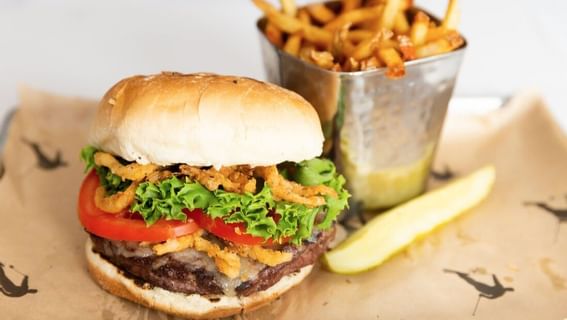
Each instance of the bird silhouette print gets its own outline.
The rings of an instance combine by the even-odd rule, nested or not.
[[[13,281],[8,278],[6,274],[4,269],[5,265],[0,262],[0,292],[4,295],[8,297],[21,297],[27,294],[33,294],[39,291],[36,289],[30,289],[28,283],[29,279],[28,275],[24,275],[24,277],[19,285],[15,284]],[[17,272],[21,274],[21,273],[14,269],[14,267],[10,265],[9,267]]]
[[[32,142],[26,139],[22,139],[23,142],[31,147],[36,157],[37,161],[38,167],[44,170],[52,170],[68,165],[62,158],[62,154],[60,150],[57,151],[55,157],[51,158],[47,156],[38,143]]]
[[[557,239],[559,232],[560,224],[564,222],[567,222],[567,208],[561,208],[553,207],[548,204],[544,202],[525,202],[524,205],[527,206],[534,206],[539,208],[553,215],[557,220],[557,227],[555,231],[554,240],[554,244],[557,240]]]
[[[563,222],[567,222],[567,208],[559,208],[553,207],[544,202],[526,202],[525,205],[528,206],[535,206],[549,213],[550,213],[556,217],[560,223]]]
[[[455,274],[472,286],[479,292],[478,298],[473,311],[472,315],[475,316],[479,303],[481,297],[488,299],[494,299],[498,298],[502,296],[508,291],[514,291],[514,288],[510,287],[504,287],[498,279],[495,274],[492,275],[493,281],[493,285],[489,285],[478,281],[474,279],[467,273],[448,269],[442,270],[447,273],[451,273]]]
[[[436,171],[432,169],[431,171],[431,175],[435,180],[446,181],[452,179],[454,176],[455,178],[455,174],[446,164],[443,170],[444,171]]]

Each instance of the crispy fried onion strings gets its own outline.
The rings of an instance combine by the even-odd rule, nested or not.
[[[107,167],[112,173],[120,177],[124,180],[132,180],[132,182],[126,190],[108,196],[104,187],[100,186],[96,189],[95,198],[95,206],[102,210],[111,213],[119,213],[128,207],[135,200],[135,192],[139,182],[143,180],[149,175],[155,172],[158,168],[158,166],[153,164],[142,165],[135,163],[133,163],[126,165],[121,164],[113,155],[103,152],[98,152],[94,155],[95,165]]]
[[[168,240],[166,242],[155,245],[152,248],[157,255],[162,255],[173,252],[178,252],[189,248],[193,248],[198,251],[204,252],[213,259],[220,272],[226,275],[230,278],[236,278],[240,273],[240,260],[239,256],[247,257],[269,266],[275,266],[282,263],[290,261],[294,257],[291,253],[264,248],[258,245],[253,246],[241,245],[234,245],[229,247],[221,248],[216,244],[207,240],[202,237],[203,229],[192,234]]]
[[[280,251],[268,249],[258,245],[251,246],[241,245],[235,245],[230,247],[230,250],[240,255],[240,256],[247,257],[254,260],[272,267],[280,264],[286,262],[291,261],[293,255],[289,252]]]
[[[266,167],[256,167],[254,173],[263,178],[270,187],[275,200],[283,200],[291,202],[303,204],[309,207],[316,207],[326,204],[323,195],[328,195],[333,197],[337,197],[336,191],[329,187],[324,185],[310,186],[304,186],[295,182],[287,180],[278,173],[276,166],[270,166]]]
[[[187,248],[191,247],[198,251],[204,252],[213,259],[220,272],[231,278],[236,278],[240,273],[240,259],[237,254],[221,248],[216,244],[207,240],[202,238],[203,230],[200,230],[195,233],[168,240],[165,243],[154,245],[152,249],[158,255],[162,255],[166,253],[181,251]]]
[[[138,186],[139,182],[132,182],[128,188],[124,191],[118,192],[112,195],[107,195],[104,187],[100,186],[96,189],[94,201],[97,208],[109,213],[117,213],[121,212],[129,206],[135,198],[135,192]]]
[[[160,181],[167,179],[173,176],[174,175],[171,171],[167,170],[156,170],[148,175],[147,177],[147,181],[151,183],[156,184]]]
[[[222,186],[224,190],[231,192],[242,193],[247,192],[254,193],[256,190],[256,180],[252,177],[253,170],[248,166],[238,166],[222,167],[219,171],[213,167],[206,169],[202,169],[197,167],[186,165],[181,165],[179,168],[181,173],[188,176],[192,179],[197,181],[210,191],[213,191]]]
[[[135,181],[141,181],[147,177],[151,173],[157,170],[158,166],[154,164],[150,164],[142,165],[137,163],[133,163],[126,165],[122,165],[115,157],[108,153],[102,152],[97,152],[94,156],[95,164],[99,166],[103,166],[109,168],[113,174],[117,175],[124,179]]]

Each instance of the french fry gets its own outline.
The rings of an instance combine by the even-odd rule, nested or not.
[[[332,35],[329,31],[302,22],[296,18],[285,15],[277,11],[269,9],[264,12],[268,18],[268,20],[281,30],[289,34],[292,34],[302,30],[304,38],[315,44],[326,47],[330,45],[332,40]],[[262,0],[253,0],[254,2],[259,1],[264,1]]]
[[[295,0],[280,0],[281,6],[282,6],[282,10],[284,13],[285,14],[292,17],[295,17],[297,13],[297,9],[296,5]]]
[[[379,58],[385,63],[387,67],[386,76],[393,79],[397,79],[403,77],[405,74],[405,70],[404,63],[398,52],[393,48],[386,48],[384,49],[379,49],[378,54]]]
[[[268,22],[265,27],[264,31],[267,39],[274,45],[279,48],[281,48],[283,44],[282,31],[275,26],[274,24],[269,21]]]
[[[264,12],[270,22],[274,24],[277,28],[288,33],[294,33],[302,29],[302,25],[301,22],[293,17],[288,16],[280,12],[268,2],[264,0],[251,0],[258,8]]]
[[[359,43],[355,48],[352,54],[352,58],[353,58],[359,61],[367,58],[371,56],[375,50],[382,39],[382,31],[377,32],[371,37]]]
[[[379,47],[382,48],[396,48],[398,45],[397,41],[393,39],[384,39],[379,43]]]
[[[345,61],[343,68],[344,71],[352,72],[361,70],[360,69],[360,62],[355,59],[351,57]]]
[[[460,9],[459,11],[457,0],[449,0],[448,7],[447,7],[444,19],[442,22],[441,26],[447,30],[456,30],[460,19]]]
[[[409,23],[405,14],[404,11],[399,11],[396,15],[393,28],[396,34],[400,35],[402,34],[404,35],[409,33],[410,27]]]
[[[413,7],[413,0],[403,0],[401,4],[400,9],[405,11],[406,10],[411,9],[409,8]]]
[[[324,29],[307,24],[302,24],[303,32],[303,37],[307,40],[317,45],[324,47],[330,47],[332,40],[332,33]]]
[[[347,39],[343,44],[343,51],[345,56],[352,56],[353,53],[355,49],[355,45],[354,45]]]
[[[362,41],[371,37],[374,33],[374,32],[367,30],[361,29],[357,29],[359,30],[350,30],[347,37],[349,41],[351,41],[355,43],[358,43]]]
[[[283,50],[289,54],[295,56],[299,56],[299,52],[301,47],[303,31],[302,30],[290,35],[289,35],[287,40],[284,46]],[[310,19],[308,13],[303,9],[298,11],[295,5],[295,0],[281,0],[282,5],[282,9],[285,13],[287,9],[288,15],[296,16],[296,13],[298,18],[301,23],[310,23]]]
[[[332,34],[320,28],[312,26],[311,16],[310,15],[305,8],[298,10],[298,18],[301,22],[303,26],[304,33],[304,37],[308,41],[312,42],[321,46],[326,47],[331,43],[332,39]]]
[[[315,47],[311,44],[306,44],[302,46],[301,45],[298,55],[300,59],[305,61],[307,62],[314,63],[312,59],[311,58],[311,51],[315,50]]]
[[[334,58],[332,54],[330,52],[326,51],[321,51],[311,50],[310,55],[311,59],[320,67],[326,69],[331,69],[334,65]]]
[[[255,6],[266,14],[269,12],[277,12],[278,10],[268,2],[264,0],[252,0]]]
[[[331,54],[335,57],[337,61],[344,61],[345,56],[349,56],[352,52],[352,44],[348,40],[348,35],[351,24],[346,24],[334,33],[333,38],[331,49]]]
[[[339,63],[335,63],[331,69],[329,69],[335,72],[341,72],[342,70],[342,68],[340,64]]]
[[[426,42],[429,42],[437,40],[441,38],[447,34],[448,32],[445,28],[441,27],[434,27],[432,28],[430,27],[427,32]]]
[[[380,23],[380,27],[384,29],[391,30],[393,29],[395,20],[397,14],[400,10],[401,4],[403,0],[387,0],[381,18]]]
[[[373,56],[369,58],[361,61],[360,64],[360,70],[363,71],[375,69],[381,67],[380,61],[374,56]]]
[[[428,43],[420,47],[416,48],[416,58],[422,58],[435,55],[446,53],[454,50],[460,47],[464,44],[464,40],[457,31],[449,31],[441,38],[434,41]]]
[[[416,58],[422,58],[431,56],[444,53],[451,51],[451,44],[444,37],[435,41],[426,44],[416,48]]]
[[[303,26],[301,22],[295,18],[285,15],[279,12],[267,12],[266,15],[268,18],[268,20],[281,30],[287,33],[294,33],[300,30],[302,30]]]
[[[297,33],[289,36],[283,48],[283,50],[289,54],[294,56],[298,56],[301,45],[302,37],[300,32]]]
[[[425,44],[427,37],[428,29],[430,18],[423,11],[419,11],[415,14],[413,23],[410,30],[410,38],[412,42],[415,46],[420,46]]]
[[[458,32],[454,30],[450,30],[452,31],[448,31],[448,32],[444,37],[449,43],[452,51],[460,47],[464,44],[464,40]]]
[[[298,12],[297,16],[300,21],[304,24],[311,24],[311,18],[308,12],[304,9],[300,9]]]
[[[413,60],[416,58],[416,51],[414,46],[409,37],[404,35],[399,35],[397,38],[400,52],[402,53],[402,57],[404,61]]]
[[[362,5],[362,0],[343,0],[342,3],[342,8],[341,13],[343,13],[351,11],[358,8]]]
[[[382,12],[383,6],[379,5],[381,6],[367,7],[356,9],[350,11],[340,15],[333,20],[326,24],[324,27],[325,30],[333,31],[348,23],[355,25],[362,22],[379,18]]]
[[[329,22],[334,19],[335,19],[335,13],[323,4],[319,3],[315,4],[312,4],[307,6],[306,8],[309,13],[313,19],[323,24],[325,24]]]
[[[387,1],[385,0],[367,0],[365,3],[366,6],[371,6],[382,5]]]

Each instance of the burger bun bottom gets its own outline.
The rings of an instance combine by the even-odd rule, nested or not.
[[[272,286],[266,290],[255,293],[249,296],[222,296],[217,299],[209,299],[197,294],[188,294],[173,292],[157,287],[136,284],[133,279],[126,277],[120,269],[93,251],[93,244],[89,237],[86,243],[86,254],[89,272],[97,283],[104,289],[112,294],[156,310],[180,317],[195,319],[206,319],[224,317],[254,310],[268,304],[299,283],[312,271],[312,265],[307,266],[292,274],[285,276]]]

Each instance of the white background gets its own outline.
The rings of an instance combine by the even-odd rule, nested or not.
[[[205,71],[264,78],[255,23],[260,13],[248,0],[98,0],[79,1],[67,0],[0,0],[0,117],[5,109],[17,104],[17,86],[23,83],[64,94],[98,98],[118,79],[132,74],[151,73],[167,70],[186,72]],[[544,95],[563,128],[567,128],[567,11],[567,0],[461,0],[462,15],[461,30],[470,42],[456,92],[458,96],[510,95],[524,88],[538,88]],[[442,15],[447,0],[415,0],[416,4]]]

